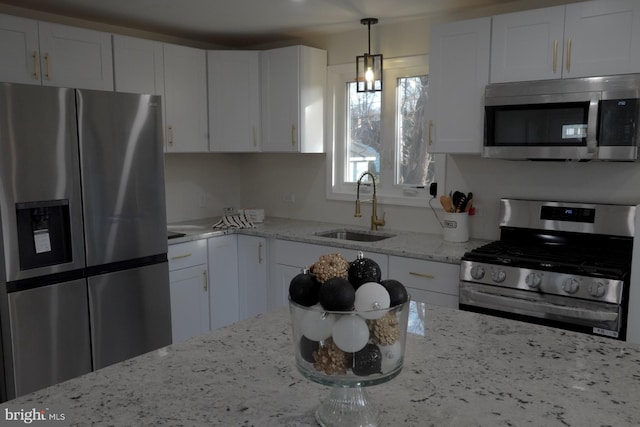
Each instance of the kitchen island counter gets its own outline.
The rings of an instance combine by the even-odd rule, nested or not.
[[[618,426],[631,426],[640,424],[640,347],[617,341],[472,313],[412,303],[404,369],[396,379],[368,390],[382,412],[385,425],[394,426]],[[288,310],[280,309],[97,371],[0,405],[0,419],[4,420],[7,411],[32,410],[63,414],[70,425],[123,426],[163,425],[214,426],[315,426],[314,412],[321,399],[328,395],[328,388],[308,381],[295,369]],[[5,421],[4,425],[24,425]]]

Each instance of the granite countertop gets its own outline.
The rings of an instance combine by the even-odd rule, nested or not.
[[[400,375],[388,383],[368,388],[387,426],[637,426],[640,419],[640,347],[609,339],[472,313],[412,303],[404,366]],[[0,414],[21,409],[62,413],[69,425],[121,426],[168,425],[207,426],[315,426],[314,413],[321,399],[328,395],[329,388],[309,381],[298,372],[294,364],[288,310],[280,309],[229,326],[179,344],[166,347],[19,398],[0,405]]]
[[[450,263],[459,263],[465,252],[489,242],[488,240],[472,239],[463,243],[454,243],[443,241],[443,235],[387,229],[379,231],[385,234],[393,234],[391,238],[375,242],[356,242],[318,236],[316,233],[339,229],[360,230],[368,232],[368,228],[334,223],[288,219],[273,217],[267,217],[264,222],[253,228],[230,230],[214,230],[210,227],[221,218],[206,218],[198,220],[168,224],[168,230],[186,233],[185,237],[169,239],[169,245],[205,238],[213,237],[231,233],[235,233],[302,242],[372,252]]]

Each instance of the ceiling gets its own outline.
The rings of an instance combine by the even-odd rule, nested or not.
[[[377,17],[381,25],[395,23],[405,20],[433,16],[465,9],[503,3],[513,3],[515,0],[0,0],[1,4],[108,24],[127,27],[179,37],[230,45],[245,45],[287,38],[350,31],[361,27],[360,18]]]

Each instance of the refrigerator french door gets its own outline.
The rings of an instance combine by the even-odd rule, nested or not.
[[[5,273],[0,276],[0,322],[2,334],[3,366],[2,401],[92,371],[86,281],[83,275],[85,260],[83,237],[80,174],[78,163],[77,128],[74,90],[68,89],[22,85],[0,84],[0,215],[3,259],[0,268]]]
[[[76,90],[85,241],[91,334],[94,370],[171,343],[171,328],[168,266],[167,262],[166,217],[160,98],[156,96]]]

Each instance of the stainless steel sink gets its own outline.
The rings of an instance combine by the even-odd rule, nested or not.
[[[390,234],[375,232],[370,232],[358,230],[339,229],[341,230],[333,230],[315,233],[317,236],[343,240],[365,242],[372,242],[379,241],[394,237],[394,234]]]

